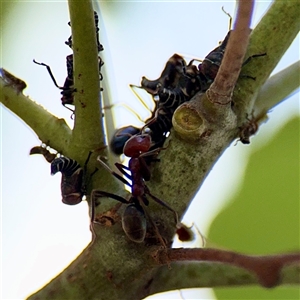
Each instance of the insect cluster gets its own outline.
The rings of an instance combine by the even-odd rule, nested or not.
[[[143,242],[147,233],[147,221],[149,222],[156,237],[165,248],[167,246],[156,225],[147,211],[150,198],[170,211],[174,216],[175,225],[180,239],[184,227],[179,223],[176,211],[164,201],[152,194],[145,183],[151,179],[150,164],[157,160],[157,156],[161,150],[164,150],[163,145],[172,127],[172,117],[178,106],[189,100],[197,93],[206,91],[214,80],[216,76],[222,60],[231,31],[229,31],[222,43],[208,54],[200,64],[196,65],[194,59],[187,63],[182,56],[175,54],[168,60],[159,78],[152,80],[142,77],[141,88],[151,95],[155,104],[151,117],[145,120],[145,124],[141,129],[131,125],[118,129],[110,143],[110,149],[117,155],[123,154],[129,158],[128,166],[117,162],[115,165],[120,173],[111,170],[101,157],[96,158],[98,162],[115,177],[130,188],[131,192],[129,200],[109,192],[95,189],[91,193],[91,227],[95,226],[95,202],[102,197],[107,197],[126,205],[122,218],[122,226],[125,233],[130,240],[139,243]],[[90,152],[83,168],[73,159],[53,154],[44,146],[33,147],[30,154],[42,154],[51,165],[51,175],[62,172],[61,189],[63,203],[73,205],[80,203],[87,192],[88,178],[86,168],[92,152]],[[67,56],[67,77],[63,87],[58,86],[49,66],[43,63],[33,62],[46,67],[55,85],[62,90],[62,105],[73,111],[68,105],[74,105],[73,94],[76,90],[73,83],[73,54]],[[98,52],[103,51],[103,47],[99,41],[98,14],[94,13]],[[72,49],[72,35],[65,43]],[[103,60],[99,57],[99,71],[103,65]],[[102,80],[101,71],[98,78]],[[247,139],[241,139],[242,143]],[[188,239],[183,237],[182,240]]]

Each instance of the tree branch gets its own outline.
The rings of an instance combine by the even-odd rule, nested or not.
[[[152,294],[177,289],[208,287],[237,286],[259,284],[265,287],[270,287],[282,285],[300,284],[299,275],[300,271],[299,267],[300,253],[269,256],[252,256],[244,255],[228,251],[213,249],[169,249],[167,254],[166,252],[156,253],[160,257],[161,253],[165,264],[170,264],[171,270],[164,267],[160,268],[153,280],[148,288],[147,293]],[[179,261],[185,261],[183,264]]]
[[[253,11],[253,6],[254,4],[252,0],[242,0],[238,2],[238,8],[237,17],[234,28],[231,32],[222,62],[216,77],[214,81],[207,92],[207,96],[210,101],[217,104],[224,105],[230,103],[232,99],[232,96],[235,85],[239,76],[245,54],[248,46],[250,31],[250,23]]]
[[[253,256],[241,254],[232,251],[228,251],[217,249],[199,249],[195,248],[191,249],[185,249],[181,248],[179,249],[175,249],[161,250],[155,253],[153,257],[159,264],[170,264],[171,262],[188,261],[207,261],[224,263],[233,265],[247,270],[256,274],[259,283],[264,287],[273,287],[279,285],[281,282],[281,272],[284,267],[295,263],[299,268],[300,258],[300,253],[295,253],[278,255],[258,256]],[[300,283],[300,278],[295,277],[293,283]]]
[[[140,244],[135,244],[127,240],[120,223],[119,211],[112,217],[111,211],[106,212],[106,206],[112,206],[112,201],[102,200],[97,213],[97,219],[105,218],[110,221],[94,225],[97,237],[91,245],[63,272],[54,279],[44,288],[31,296],[31,299],[72,299],[76,298],[95,299],[127,299],[138,298],[142,295],[148,295],[152,279],[163,269],[157,267],[149,253],[149,244],[153,245],[153,233],[149,227],[148,236],[145,242]],[[210,101],[203,102],[202,95],[196,95],[193,103],[200,105],[200,115],[198,119],[200,125],[206,125],[197,133],[195,146],[180,140],[172,134],[172,139],[167,150],[161,152],[161,162],[155,165],[152,179],[149,183],[149,187],[152,193],[167,202],[182,215],[201,184],[213,165],[235,137],[237,129],[237,123],[230,107],[218,122],[214,123],[220,111],[216,114]],[[93,51],[85,52],[80,40],[83,33],[82,27],[87,18],[93,19],[91,15],[91,3],[86,1],[71,1],[70,5],[75,7],[70,8],[74,43],[74,70],[75,86],[79,91],[75,94],[76,118],[76,127],[72,141],[74,159],[80,159],[80,164],[85,158],[82,153],[89,150],[93,147],[103,145],[103,136],[98,132],[100,120],[101,110],[97,108],[99,113],[98,120],[97,113],[92,112],[93,118],[86,112],[99,102],[99,93],[94,91],[88,97],[87,94],[94,87],[87,85],[92,82],[96,87],[95,76],[96,67],[84,69],[85,59],[82,60],[75,55],[96,55]],[[149,210],[162,235],[170,246],[175,229],[173,215],[152,201]],[[95,185],[109,187],[108,191],[118,191],[117,186],[107,185],[108,180],[113,181],[113,177],[106,174],[93,177]],[[249,101],[239,101],[240,98],[235,98],[238,105],[236,111],[241,120],[249,105]],[[264,75],[259,73],[258,79],[252,87],[253,91],[259,88],[263,81]],[[290,2],[283,3],[289,6],[290,15],[295,16],[295,11],[300,4],[294,2],[294,8],[290,6]],[[82,122],[89,122],[84,117],[93,119],[90,130]],[[274,24],[264,24],[264,30],[270,31]],[[279,25],[282,21],[280,14],[273,17]],[[293,33],[284,33],[290,37],[295,34],[293,25],[291,25]],[[267,62],[265,71],[269,72],[270,64]],[[171,272],[166,272],[167,276],[176,276]],[[274,5],[281,6],[280,1],[276,1]],[[259,72],[264,73],[264,63]],[[239,90],[234,97],[242,94]],[[82,34],[75,35],[78,29]],[[284,19],[289,11],[285,10]],[[100,209],[106,213],[99,214]],[[81,19],[81,11],[85,18]],[[91,25],[87,31],[93,30]],[[90,70],[93,75],[89,78]],[[88,5],[84,9],[81,5]],[[287,44],[287,39],[282,41]],[[95,65],[98,63],[93,59]]]
[[[41,141],[67,156],[69,155],[69,146],[68,142],[71,136],[71,130],[66,123],[64,119],[57,118],[40,105],[35,102],[28,97],[21,93],[18,93],[15,88],[7,83],[3,77],[0,77],[0,102],[25,122],[37,135]]]
[[[300,61],[298,61],[276,74],[269,78],[260,90],[257,97],[255,101],[254,111],[254,115],[258,115],[262,113],[268,111],[283,101],[287,99],[290,94],[299,87],[299,81]]]
[[[78,1],[69,0],[69,7],[72,33],[74,60],[74,85],[78,91],[74,93],[75,113],[74,127],[71,142],[73,147],[86,149],[95,149],[105,146],[104,137],[104,127],[102,123],[100,89],[98,60],[95,25],[92,2]]]
[[[253,109],[254,103],[261,86],[265,83],[269,76],[299,32],[300,28],[300,21],[298,13],[300,9],[300,2],[296,1],[287,1],[275,0],[268,11],[261,20],[252,32],[249,45],[247,52],[247,57],[256,54],[266,53],[266,56],[253,59],[246,65],[242,69],[242,74],[254,76],[255,80],[244,78],[240,78],[237,83],[233,98],[235,104],[234,109],[238,117],[238,126],[240,126],[245,122],[246,112],[249,116]]]

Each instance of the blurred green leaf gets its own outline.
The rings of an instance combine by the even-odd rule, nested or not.
[[[288,122],[269,143],[258,150],[254,151],[250,157],[244,179],[244,183],[239,192],[219,214],[212,223],[208,237],[211,242],[225,248],[249,254],[269,254],[286,252],[299,249],[299,154],[299,116]],[[218,299],[299,299],[299,288],[288,288],[282,287],[272,290],[268,290],[257,287],[247,288],[232,289],[214,289]]]

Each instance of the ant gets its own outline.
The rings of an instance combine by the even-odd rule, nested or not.
[[[178,220],[178,216],[175,210],[171,208],[168,204],[158,198],[151,193],[145,182],[146,181],[150,180],[151,174],[148,166],[145,160],[145,156],[151,156],[159,153],[159,151],[166,148],[158,148],[150,150],[152,142],[150,134],[139,134],[133,136],[125,143],[124,150],[124,154],[130,158],[128,167],[119,163],[115,163],[116,168],[128,179],[132,181],[131,185],[127,180],[117,173],[112,170],[98,156],[97,160],[115,177],[131,188],[131,196],[129,200],[114,194],[98,190],[92,190],[92,224],[94,221],[94,215],[95,199],[99,197],[108,197],[125,204],[128,204],[122,218],[122,226],[125,233],[130,240],[139,243],[144,240],[146,233],[146,215],[162,245],[166,248],[166,245],[151,217],[147,213],[146,207],[149,203],[147,196],[151,197],[155,201],[169,210],[174,213],[175,221],[177,226]]]
[[[136,134],[140,133],[141,130],[142,129],[137,127],[130,125],[117,129],[117,130],[114,134],[112,139],[110,142],[110,148],[113,153],[117,155],[119,155],[123,154],[123,149],[126,142],[130,137]]]
[[[86,180],[87,169],[87,165],[90,158],[92,152],[90,151],[83,168],[82,169],[78,162],[74,160],[67,157],[61,157],[54,159],[51,163],[51,175],[55,175],[58,171],[62,173],[61,186],[62,201],[64,204],[73,205],[79,204],[82,200],[83,196],[87,195],[87,184],[88,180]],[[89,180],[97,170],[97,169],[90,175]]]

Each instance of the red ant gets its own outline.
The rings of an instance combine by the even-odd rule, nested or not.
[[[130,240],[139,243],[144,240],[146,233],[146,224],[145,213],[155,231],[157,236],[164,247],[167,247],[155,224],[147,213],[145,208],[149,203],[147,196],[149,196],[158,203],[174,213],[175,221],[177,226],[178,220],[178,216],[175,210],[171,208],[168,204],[153,195],[144,182],[150,180],[151,174],[148,166],[145,160],[145,156],[150,156],[158,154],[159,151],[166,148],[157,148],[149,151],[152,145],[151,136],[148,134],[133,135],[125,144],[124,149],[124,154],[130,158],[128,167],[119,163],[115,163],[115,165],[118,169],[127,179],[131,180],[131,185],[127,180],[117,173],[112,170],[98,156],[97,160],[114,176],[131,188],[131,196],[129,200],[114,194],[98,190],[93,190],[91,195],[92,201],[92,224],[94,221],[94,215],[95,199],[99,197],[108,197],[128,205],[122,217],[122,226],[125,233]]]

